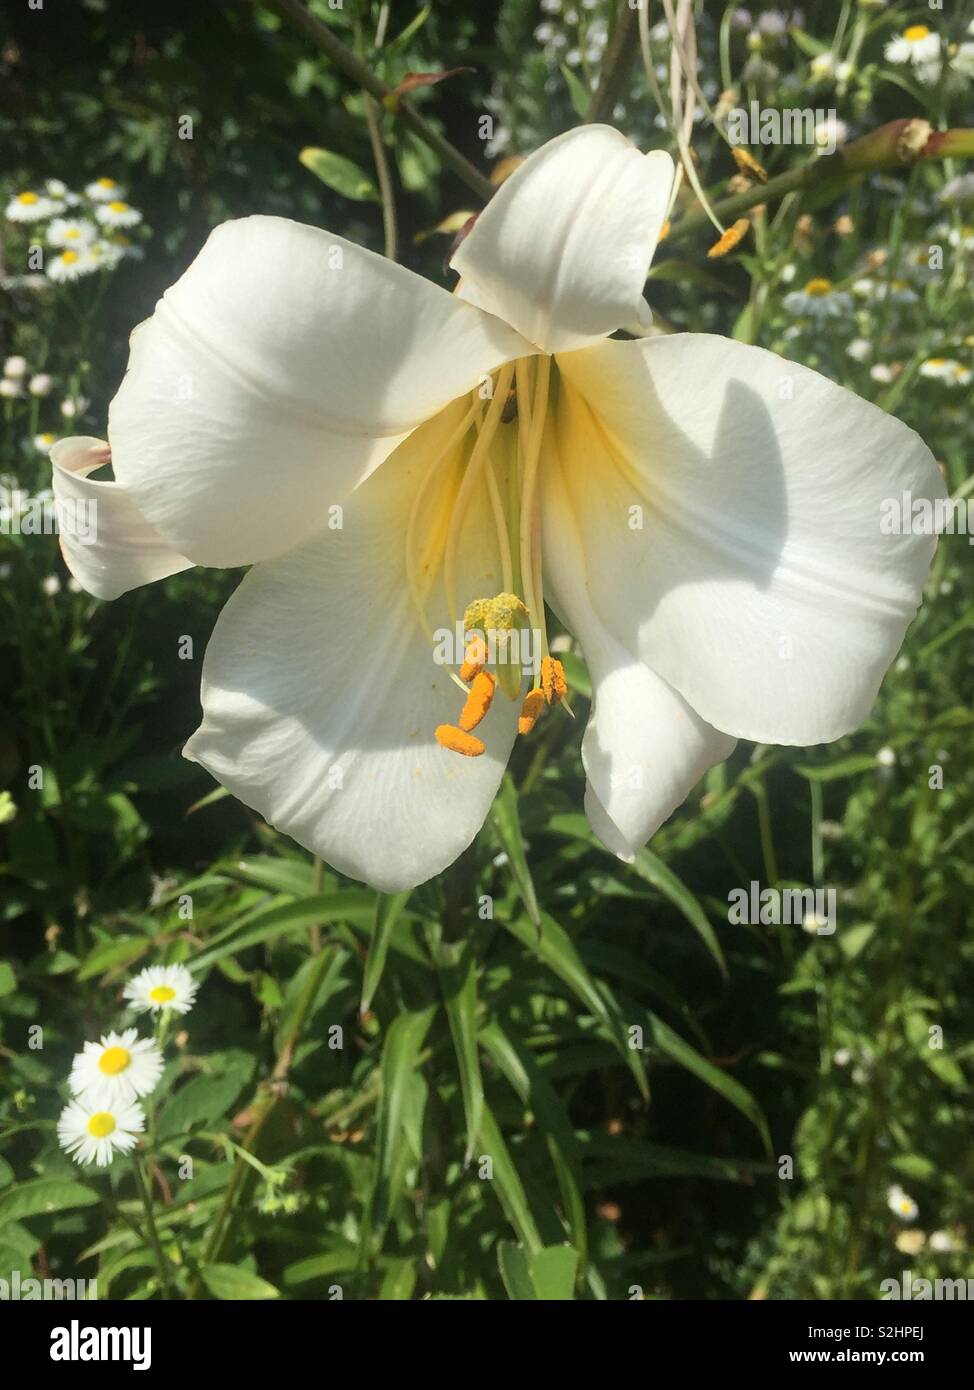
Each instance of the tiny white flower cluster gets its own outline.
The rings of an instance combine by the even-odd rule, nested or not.
[[[145,1114],[140,1101],[153,1092],[162,1074],[164,1062],[160,1048],[155,1040],[139,1037],[136,1027],[120,1033],[110,1031],[97,1042],[86,1042],[82,1051],[75,1056],[67,1083],[74,1097],[63,1110],[56,1127],[61,1147],[82,1165],[109,1166],[117,1153],[131,1152],[145,1128]],[[147,967],[126,984],[123,996],[136,1012],[172,1012],[185,1015],[193,1005],[198,986],[184,965]]]
[[[61,180],[47,179],[42,191],[28,189],[16,194],[7,204],[4,214],[9,221],[22,224],[47,224],[43,231],[45,242],[57,253],[44,266],[47,279],[57,284],[73,281],[98,271],[114,269],[124,258],[141,258],[143,253],[123,232],[142,223],[143,214],[125,200],[124,189],[113,179],[105,177],[89,183],[81,195],[70,191]]]
[[[53,378],[47,373],[30,373],[26,359],[21,356],[10,356],[4,361],[2,378],[0,376],[0,398],[12,399],[27,394],[37,397],[47,397],[53,386]]]

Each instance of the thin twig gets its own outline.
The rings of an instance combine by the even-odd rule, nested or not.
[[[392,92],[326,25],[313,16],[299,0],[261,0],[265,6],[275,11],[325,55],[353,81],[378,102],[383,103]],[[397,103],[397,116],[425,143],[438,155],[444,165],[450,169],[486,203],[495,191],[489,180],[458,150],[426,121],[408,101],[400,99]]]

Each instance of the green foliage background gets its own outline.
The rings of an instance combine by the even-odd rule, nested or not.
[[[217,613],[239,576],[195,570],[106,606],[68,588],[54,537],[0,536],[0,787],[6,788],[0,846],[0,1270],[98,1278],[101,1297],[144,1297],[175,1296],[284,1297],[878,1298],[882,1278],[974,1276],[971,1141],[974,805],[971,553],[963,536],[941,544],[923,607],[866,728],[835,745],[804,750],[739,745],[628,868],[605,853],[586,828],[578,745],[591,691],[578,653],[568,658],[577,721],[553,720],[521,747],[485,832],[449,874],[401,899],[385,899],[332,873],[217,790],[178,750],[197,723],[200,658]],[[298,162],[304,146],[326,147],[373,177],[362,95],[269,12],[248,4],[86,2],[0,20],[0,129],[4,196],[51,176],[77,187],[105,173],[123,182],[152,230],[142,261],[43,295],[0,295],[0,357],[16,352],[91,400],[79,433],[103,434],[106,408],[125,367],[127,336],[220,220],[256,211],[288,215],[383,249],[379,204],[343,197]],[[924,434],[955,490],[971,489],[971,395],[919,374],[928,355],[973,362],[969,255],[949,250],[943,274],[910,278],[910,254],[972,217],[937,201],[951,167],[928,165],[864,181],[819,207],[791,198],[759,218],[738,256],[708,263],[708,234],[662,250],[648,292],[665,325],[733,334],[806,362],[892,410]],[[383,53],[370,52],[378,4],[314,7],[352,45],[358,16],[371,65],[393,86],[408,70],[475,69],[416,95],[416,103],[481,168],[480,117],[493,113],[496,154],[523,152],[571,125],[599,67],[574,29],[617,12],[604,0],[547,13],[525,0],[392,5]],[[160,1249],[153,1248],[129,1165],[81,1171],[57,1148],[54,1130],[73,1053],[122,1018],[120,987],[135,968],[181,960],[203,981],[196,1006],[170,1040],[147,1154]],[[834,40],[839,5],[807,3],[802,26],[755,46],[710,2],[697,10],[706,91],[723,88],[720,45],[741,98],[831,106],[858,131],[910,114],[944,125],[972,123],[971,79],[925,87],[883,60],[883,43],[927,8],[846,4],[842,51],[859,35],[854,76],[815,87],[808,64]],[[441,218],[476,204],[418,140],[385,115],[405,262],[443,284]],[[840,929],[830,938],[787,926],[730,926],[726,895],[750,883],[838,888]],[[912,303],[875,294],[826,324],[797,321],[782,305],[787,291],[819,275],[845,286],[868,274],[913,285]],[[39,427],[63,433],[55,396],[38,407],[6,401],[1,466],[29,491],[48,486],[49,466],[29,445]],[[636,66],[613,119],[636,139],[673,148]],[[693,139],[703,181],[718,197],[735,169],[705,121]],[[898,1182],[919,1205],[911,1254],[886,1194]],[[809,152],[761,150],[773,175]],[[959,42],[966,17],[945,7],[944,28]],[[864,361],[845,352],[854,336],[872,345]],[[193,140],[174,137],[183,115],[193,117]],[[6,274],[19,245],[6,223]]]

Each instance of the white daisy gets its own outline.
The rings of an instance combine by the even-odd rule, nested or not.
[[[53,384],[53,379],[48,373],[37,373],[30,377],[28,389],[32,396],[41,397],[47,396],[51,391]]]
[[[19,379],[23,378],[27,370],[27,363],[25,358],[21,356],[10,356],[5,361],[3,369],[3,376],[12,379]]]
[[[924,24],[911,25],[900,35],[889,41],[884,50],[886,59],[893,64],[912,64],[916,76],[921,82],[931,84],[939,78],[941,67],[941,44],[939,35]]]
[[[145,1115],[140,1105],[133,1103],[111,1106],[100,1106],[92,1098],[84,1097],[69,1102],[58,1119],[57,1130],[60,1146],[80,1164],[89,1164],[94,1161],[97,1166],[106,1167],[113,1161],[116,1152],[127,1153],[135,1147],[139,1134],[145,1129]]]
[[[32,441],[35,449],[39,452],[45,455],[49,453],[50,449],[56,441],[57,436],[49,432],[44,432],[34,436]]]
[[[47,274],[51,281],[58,283],[70,282],[93,272],[98,266],[94,263],[90,254],[90,247],[79,250],[68,248],[52,259],[47,268]]]
[[[114,199],[109,202],[103,203],[96,209],[96,217],[103,226],[118,228],[136,226],[142,219],[142,213],[123,200],[119,199]]]
[[[845,292],[835,291],[831,280],[819,277],[808,281],[802,289],[791,292],[784,297],[783,303],[786,310],[793,314],[819,318],[836,317],[848,312],[852,305],[851,297]]]
[[[122,258],[124,253],[115,243],[117,239],[110,240],[100,239],[90,244],[86,249],[86,256],[91,270],[114,269]]]
[[[163,1070],[163,1058],[154,1039],[139,1039],[137,1029],[131,1028],[120,1034],[111,1031],[98,1042],[85,1043],[83,1051],[75,1055],[68,1084],[75,1095],[89,1095],[103,1104],[126,1104],[150,1093],[156,1086]]]
[[[956,175],[947,182],[939,193],[939,200],[947,204],[957,204],[974,201],[974,172]]]
[[[27,190],[14,196],[6,206],[5,213],[7,219],[16,222],[32,222],[46,218],[63,209],[63,205],[42,194]]]
[[[124,190],[119,183],[108,177],[102,177],[88,184],[84,190],[87,197],[96,202],[107,202],[113,199],[121,199],[124,195]]]
[[[974,250],[974,226],[966,225],[959,228],[952,228],[948,235],[948,240],[953,247],[967,251]]]
[[[0,378],[0,398],[9,399],[19,397],[22,393],[22,386],[20,381],[9,377]]]
[[[48,597],[55,597],[61,590],[61,583],[59,577],[55,575],[49,575],[42,580],[40,587],[43,594]]]
[[[81,396],[65,397],[60,406],[60,412],[63,418],[70,420],[83,415],[89,404],[88,398]]]
[[[53,178],[45,180],[45,189],[49,197],[67,207],[76,206],[81,200],[78,194],[70,190],[62,180]]]
[[[968,77],[974,77],[974,43],[970,42],[961,43],[951,61],[951,68],[963,76]]]
[[[91,243],[97,237],[97,227],[88,218],[66,218],[58,217],[53,219],[47,230],[47,240],[50,245],[56,247],[68,247],[79,250]]]
[[[915,1201],[898,1185],[892,1185],[887,1192],[887,1205],[892,1213],[905,1222],[911,1222],[917,1218],[919,1210]]]
[[[931,1233],[929,1240],[929,1245],[931,1250],[937,1252],[948,1252],[958,1250],[958,1243],[950,1233],[942,1230],[938,1230]]]
[[[199,984],[184,966],[176,964],[165,966],[150,966],[140,972],[126,985],[122,995],[139,1012],[171,1009],[180,1014],[186,1014],[193,1005]]]
[[[950,380],[959,364],[953,359],[941,357],[932,357],[925,360],[920,366],[919,371],[920,375],[928,378],[940,380]]]

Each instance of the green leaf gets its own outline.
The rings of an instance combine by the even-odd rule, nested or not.
[[[491,1159],[492,1173],[489,1184],[496,1194],[502,1208],[521,1242],[532,1254],[542,1248],[542,1241],[529,1204],[523,1184],[490,1107],[485,1103],[481,1127],[481,1155]]]
[[[728,975],[727,966],[713,927],[698,900],[671,869],[648,848],[642,848],[630,868],[664,895],[682,914],[704,943],[725,979]]]
[[[537,898],[527,859],[518,811],[518,794],[510,774],[505,774],[492,809],[491,821],[506,854],[526,911],[532,923],[537,929],[540,925],[540,916]]]
[[[0,1225],[37,1215],[48,1214],[96,1204],[102,1200],[101,1194],[92,1188],[72,1180],[40,1178],[26,1182],[0,1194]]]
[[[380,201],[378,190],[372,179],[352,161],[344,156],[320,147],[306,147],[299,155],[300,162],[333,191],[346,198],[357,201]]]
[[[129,965],[145,954],[152,946],[151,940],[143,936],[125,936],[115,938],[101,943],[93,948],[84,959],[76,977],[80,981],[106,974],[111,970]]]
[[[693,1074],[748,1118],[757,1130],[768,1153],[771,1153],[771,1142],[766,1119],[756,1100],[741,1083],[703,1056],[659,1017],[651,1013],[647,1015],[651,1024],[653,1040],[658,1048],[676,1063]]]
[[[389,941],[393,928],[410,896],[410,891],[390,895],[377,893],[374,923],[364,973],[360,1013],[365,1014],[369,1009],[382,975],[387,956]]]
[[[310,926],[338,920],[371,923],[374,911],[373,896],[368,890],[351,889],[306,898],[295,902],[277,904],[251,917],[245,929],[203,952],[188,964],[195,973],[216,961],[253,946],[264,944],[290,934],[303,934]]]
[[[817,782],[825,782],[856,775],[865,772],[875,772],[877,768],[875,756],[859,754],[843,758],[831,764],[819,765],[795,764],[795,771],[809,780]]]
[[[480,1033],[481,1043],[522,1102],[533,1114],[546,1141],[555,1171],[561,1198],[575,1247],[583,1267],[587,1259],[587,1223],[582,1191],[581,1154],[576,1136],[561,1099],[544,1075],[528,1049],[514,1041],[498,1022],[492,1021]]]
[[[272,1300],[281,1297],[278,1289],[268,1282],[247,1270],[235,1265],[217,1263],[201,1265],[200,1270],[201,1276],[211,1294],[219,1300],[236,1301]]]
[[[420,1011],[405,1012],[395,1018],[388,1031],[383,1049],[381,1067],[382,1090],[378,1113],[376,1172],[366,1219],[366,1230],[378,1249],[391,1212],[397,1164],[405,1131],[409,1107],[407,1089],[412,1079],[423,1044],[437,1007],[430,1006]],[[368,1243],[363,1238],[363,1250]]]
[[[726,979],[727,969],[723,954],[713,928],[698,900],[673,871],[653,852],[644,847],[629,868],[674,904],[701,938]],[[598,841],[584,816],[574,813],[558,813],[550,818],[545,827],[547,831],[564,837],[583,841],[599,852],[612,858],[617,870],[619,866],[619,860]]]
[[[579,1261],[577,1251],[566,1245],[546,1247],[533,1256],[530,1267],[531,1280],[541,1301],[573,1300],[574,1286]]]
[[[0,997],[4,997],[15,992],[16,988],[16,976],[10,964],[6,962],[0,962]]]
[[[529,1253],[513,1242],[501,1241],[497,1246],[498,1263],[502,1279],[510,1299],[517,1301],[534,1301],[539,1298],[531,1277],[531,1262]]]
[[[432,946],[443,991],[445,1005],[458,1064],[466,1124],[467,1140],[463,1166],[470,1164],[479,1135],[484,1102],[484,1089],[477,1045],[477,979],[473,950],[461,943],[442,943],[433,942]]]
[[[164,1139],[185,1133],[197,1122],[213,1123],[224,1116],[252,1075],[254,1066],[253,1058],[238,1054],[221,1073],[214,1075],[197,1075],[176,1091],[167,1101],[160,1115],[158,1127],[159,1138]]]
[[[591,101],[591,94],[578,77],[567,64],[562,63],[560,67],[568,87],[570,99],[577,115],[584,120]]]
[[[649,1087],[643,1063],[639,1053],[627,1045],[626,1025],[614,1003],[614,997],[605,985],[599,988],[587,970],[571,940],[558,923],[546,913],[541,914],[542,929],[540,938],[536,937],[528,923],[520,919],[506,920],[502,924],[527,947],[536,953],[547,967],[553,971],[584,1004],[602,1026],[634,1076],[644,1098],[649,1099]]]

